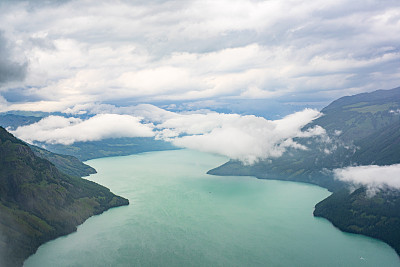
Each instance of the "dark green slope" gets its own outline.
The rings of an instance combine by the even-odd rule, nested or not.
[[[399,255],[400,253],[400,191],[381,191],[373,196],[368,196],[364,188],[361,188],[351,193],[346,190],[339,191],[334,193],[330,196],[316,205],[314,213],[315,216],[323,217],[331,221],[335,226],[344,231],[352,233],[361,234],[380,239],[391,245]]]
[[[389,165],[399,163],[400,159],[400,116],[398,114],[399,120],[387,126],[360,140],[356,144],[359,148],[354,154],[353,156],[360,165],[376,164],[377,165]]]
[[[92,215],[99,214],[110,208],[128,204],[128,200],[115,195],[106,188],[90,181],[76,177],[69,176],[59,171],[51,162],[36,156],[28,146],[8,133],[4,128],[0,128],[0,257],[0,266],[20,266],[25,258],[34,253],[39,246],[47,241],[72,232],[76,230],[76,226],[83,222]]]
[[[32,150],[36,156],[46,159],[53,163],[59,170],[68,175],[81,177],[96,173],[96,170],[90,166],[83,163],[80,160],[73,156],[54,153],[39,147],[30,144],[31,151]]]
[[[300,139],[296,140],[310,149],[306,151],[294,150],[289,151],[279,158],[266,161],[261,161],[251,166],[245,166],[240,162],[232,160],[210,171],[209,174],[222,175],[249,175],[264,179],[273,179],[312,183],[326,188],[334,193],[316,206],[314,214],[326,218],[343,231],[358,233],[381,239],[391,245],[400,255],[400,222],[399,218],[400,206],[400,194],[397,190],[390,193],[380,192],[372,198],[365,195],[365,189],[358,190],[351,194],[348,190],[348,185],[333,178],[332,170],[338,168],[357,165],[388,165],[400,163],[400,87],[390,90],[383,90],[340,98],[322,110],[323,116],[304,127],[304,130],[317,125],[322,126],[327,132],[329,141],[318,138]]]
[[[73,176],[77,176],[81,177],[96,173],[95,169],[83,163],[75,157],[67,155],[57,154],[36,146],[30,145],[31,149],[35,154],[35,155],[48,160],[54,164],[57,168],[66,174]],[[15,129],[20,126],[27,125],[37,122],[44,117],[38,116],[32,116],[28,114],[30,113],[24,114],[22,111],[22,114],[18,114],[6,113],[0,114],[0,126],[9,129]]]
[[[333,102],[320,111],[325,115],[310,123],[307,127],[311,127],[315,125],[323,126],[330,136],[335,136],[335,131],[341,131],[338,138],[342,141],[351,143],[366,137],[386,127],[399,120],[399,115],[391,112],[400,109],[400,87],[389,90],[379,90],[369,93],[365,93],[357,95],[343,97]]]

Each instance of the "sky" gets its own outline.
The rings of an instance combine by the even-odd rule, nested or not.
[[[298,111],[306,106],[321,107],[342,96],[382,89],[390,89],[400,85],[400,2],[396,0],[308,0],[267,1],[247,0],[193,1],[0,1],[0,110],[64,111],[77,105],[103,103],[124,106],[142,103],[209,109],[230,103],[254,100],[254,105],[282,109],[289,105],[295,106],[286,112]]]
[[[13,133],[24,141],[69,144],[79,141],[90,141],[113,137],[150,137],[171,142],[177,146],[221,154],[248,164],[264,159],[281,156],[288,148],[309,149],[295,142],[296,138],[325,135],[325,129],[315,128],[303,132],[302,127],[322,115],[319,110],[339,97],[382,89],[390,89],[400,86],[400,2],[396,0],[274,0],[161,1],[88,1],[3,1],[0,6],[0,112],[13,110],[55,112],[37,123],[16,129]]]

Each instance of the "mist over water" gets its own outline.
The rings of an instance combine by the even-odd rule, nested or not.
[[[226,158],[220,156],[188,150],[153,152],[124,157],[104,158],[86,162],[97,169],[98,173],[87,178],[108,187],[114,192],[131,200],[129,206],[112,209],[99,216],[92,217],[79,227],[77,232],[47,243],[25,262],[25,266],[398,266],[400,262],[396,252],[383,242],[358,235],[344,233],[333,227],[327,220],[312,217],[314,205],[330,194],[326,189],[310,185],[290,182],[260,180],[249,177],[225,177],[205,175],[206,171],[225,162]]]

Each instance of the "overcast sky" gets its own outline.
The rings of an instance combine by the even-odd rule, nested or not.
[[[256,99],[277,100],[284,103],[327,103],[341,96],[379,89],[390,89],[400,85],[400,1],[368,0],[278,0],[261,1],[251,0],[187,1],[0,1],[0,106],[3,111],[13,109],[51,111],[63,111],[76,105],[86,105],[92,103],[105,103],[119,105],[123,103],[146,103],[158,101],[206,103],[211,106],[219,101],[229,99]]]

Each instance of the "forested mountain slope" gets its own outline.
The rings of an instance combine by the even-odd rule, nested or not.
[[[35,155],[28,145],[13,136],[0,126],[0,257],[0,266],[17,266],[22,265],[24,259],[36,251],[39,246],[47,241],[72,232],[76,230],[76,226],[83,222],[92,215],[99,214],[110,208],[128,204],[128,200],[113,194],[109,189],[84,179],[67,175],[59,171],[51,162]]]
[[[83,163],[77,158],[73,156],[54,153],[39,147],[33,145],[29,145],[31,149],[34,153],[37,156],[48,160],[56,166],[59,170],[68,175],[81,177],[96,173],[95,169]]]

